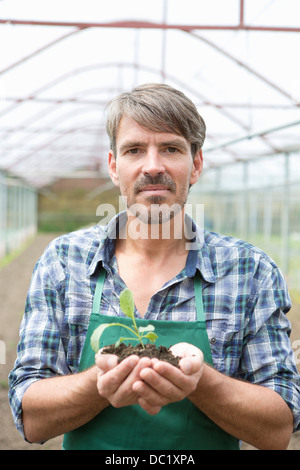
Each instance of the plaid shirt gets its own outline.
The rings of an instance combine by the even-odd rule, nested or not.
[[[285,315],[290,308],[290,300],[286,285],[278,268],[266,254],[246,242],[201,230],[193,224],[196,237],[189,252],[185,269],[167,283],[152,297],[144,318],[157,320],[196,321],[193,277],[197,268],[201,272],[204,310],[214,366],[220,372],[230,376],[265,386],[278,392],[288,404],[294,414],[294,430],[300,429],[300,382],[295,363],[295,359],[289,340],[290,324]],[[106,227],[98,226],[77,231],[57,238],[49,245],[35,267],[26,303],[25,313],[21,325],[17,359],[9,378],[9,398],[16,427],[23,436],[22,414],[22,397],[28,386],[37,380],[77,372],[89,322],[98,270],[100,262],[107,271],[101,302],[101,314],[122,316],[119,306],[119,295],[125,286],[118,274],[116,259],[114,254],[116,229],[120,219],[120,215],[112,219]]]

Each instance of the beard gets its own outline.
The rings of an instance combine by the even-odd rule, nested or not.
[[[130,200],[127,200],[127,207],[132,214],[139,219],[139,221],[145,224],[163,224],[173,219],[183,208],[186,202],[188,190],[183,201],[180,201],[173,204],[171,206],[164,202],[165,198],[164,196],[158,196],[154,195],[148,196],[147,201],[151,204],[149,205],[137,203],[130,204]],[[176,184],[170,176],[166,175],[162,175],[153,176],[149,175],[141,177],[135,182],[134,188],[134,196],[138,195],[147,185],[163,185],[172,193],[176,193]]]
[[[151,203],[150,207],[143,204],[136,203],[128,207],[129,211],[143,223],[146,224],[162,224],[167,222],[171,220],[181,211],[185,204],[182,205],[175,203],[170,206],[165,203],[161,204],[157,203]]]

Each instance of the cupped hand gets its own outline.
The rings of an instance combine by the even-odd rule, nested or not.
[[[117,408],[137,404],[138,400],[138,396],[133,389],[134,382],[140,379],[140,372],[145,367],[151,367],[151,360],[148,358],[140,358],[137,356],[133,355],[127,358],[118,364],[118,358],[116,355],[108,354],[101,354],[101,350],[95,357],[97,369],[97,388],[100,395],[111,403],[111,405]]]
[[[179,363],[180,368],[184,374],[188,375],[200,373],[199,380],[202,372],[203,365],[204,359],[202,351],[200,349],[189,343],[181,342],[183,343],[178,343],[169,348],[171,352],[172,352],[174,356],[177,356],[182,358]]]
[[[154,414],[153,409],[161,407],[173,402],[180,401],[188,396],[195,391],[202,374],[204,361],[202,351],[196,347],[188,343],[178,343],[170,348],[174,355],[181,357],[179,364],[179,369],[166,362],[155,359],[151,359],[151,366],[141,369],[140,374],[140,380],[133,382],[133,390],[139,396],[138,402],[142,408],[150,414]]]

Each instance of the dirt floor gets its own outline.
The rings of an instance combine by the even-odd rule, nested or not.
[[[29,285],[33,268],[38,258],[42,253],[47,244],[54,238],[55,234],[48,234],[46,235],[38,235],[28,247],[16,258],[0,270],[0,322],[1,326],[0,333],[0,341],[4,342],[6,346],[6,364],[0,364],[0,450],[57,450],[61,449],[62,437],[58,437],[49,441],[42,446],[33,444],[26,443],[19,434],[14,425],[7,397],[8,390],[7,379],[9,373],[13,366],[16,354],[16,349],[18,341],[18,334],[20,322],[23,314],[24,302]],[[300,305],[294,307],[291,313],[291,319],[293,326],[293,333],[292,340],[300,337]],[[300,432],[293,435],[289,448],[289,450],[300,450]],[[242,444],[242,450],[253,449],[250,445]]]

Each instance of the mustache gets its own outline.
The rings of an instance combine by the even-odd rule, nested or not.
[[[172,178],[166,175],[159,174],[155,176],[147,175],[146,175],[137,179],[134,185],[134,189],[135,193],[137,193],[142,190],[145,186],[150,185],[161,185],[166,186],[166,188],[172,192],[174,192],[176,188],[176,185]]]

